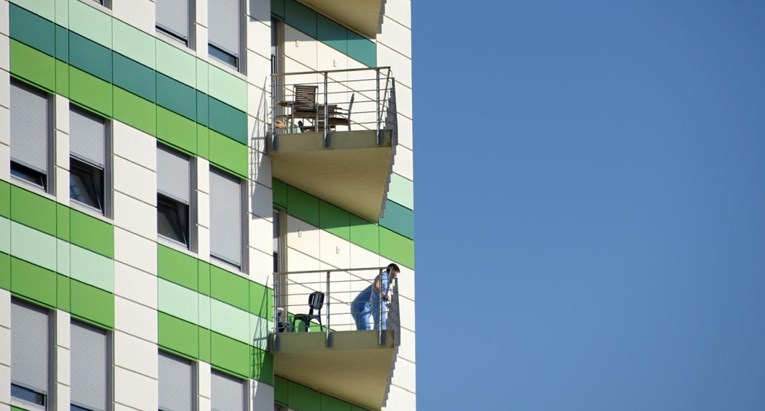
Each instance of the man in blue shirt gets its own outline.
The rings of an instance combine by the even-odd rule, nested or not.
[[[367,287],[358,294],[351,304],[351,313],[356,323],[357,330],[372,330],[372,316],[376,319],[374,325],[374,329],[379,329],[382,324],[382,329],[386,329],[387,323],[388,303],[390,299],[390,286],[400,271],[396,264],[392,263],[377,276],[371,285]]]

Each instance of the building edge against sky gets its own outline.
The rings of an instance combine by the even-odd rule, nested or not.
[[[0,0],[0,409],[137,409],[355,410],[372,408],[278,375],[269,341],[275,323],[273,272],[381,267],[393,261],[402,268],[398,284],[400,327],[381,410],[416,409],[415,309],[411,17],[409,0],[336,0],[335,7],[313,0],[21,0]],[[329,70],[339,85],[353,91],[356,70],[390,66],[395,131],[388,141],[391,160],[387,166],[379,220],[356,209],[353,200],[336,199],[324,186],[344,186],[340,179],[311,184],[280,180],[275,146],[271,146],[276,115],[290,112],[274,103],[289,96],[272,96],[274,73],[314,72],[321,91],[322,71]],[[379,129],[381,98],[369,90],[350,93],[354,128],[345,136],[362,136],[365,104],[377,104]],[[341,124],[329,135],[333,143],[345,141]],[[362,174],[366,170],[354,164],[346,174]],[[306,139],[323,133],[317,128],[304,134]]]

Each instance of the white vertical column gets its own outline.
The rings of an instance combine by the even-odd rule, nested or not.
[[[197,374],[196,382],[197,380],[198,407],[197,411],[211,411],[211,366],[207,362],[199,361],[196,368]]]
[[[9,28],[9,4],[7,0],[0,0],[0,179],[7,181],[10,179],[10,84],[10,51]]]
[[[114,347],[114,389],[113,398],[118,408],[129,407],[135,409],[158,409],[158,366],[157,347],[158,329],[156,308],[157,301],[156,188],[156,138],[118,122],[113,123],[113,141],[115,233],[115,328],[113,337]]]
[[[55,335],[54,356],[54,365],[53,367],[55,386],[53,390],[54,394],[54,408],[58,411],[69,411],[71,408],[71,382],[70,378],[71,372],[71,358],[70,354],[71,344],[71,317],[69,313],[60,310],[56,310],[54,316],[55,329],[53,335]]]
[[[54,127],[52,145],[53,143],[54,167],[53,172],[55,184],[55,195],[57,202],[67,205],[69,204],[69,192],[70,188],[69,184],[70,150],[69,126],[70,120],[70,104],[68,99],[59,95],[54,95]]]
[[[197,236],[197,252],[199,260],[210,261],[210,170],[209,161],[200,157],[196,157],[196,189],[192,190],[195,196],[194,201],[196,206]]]
[[[208,57],[208,0],[191,0],[195,7],[195,14],[196,20],[194,24],[193,23],[194,42],[196,46],[196,54],[198,58],[206,60]]]

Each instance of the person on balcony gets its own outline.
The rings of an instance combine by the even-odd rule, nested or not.
[[[373,330],[372,318],[381,317],[383,329],[387,327],[387,319],[390,285],[393,280],[399,273],[399,267],[392,263],[376,277],[372,284],[360,292],[355,298],[351,304],[351,313],[356,324],[357,330]],[[375,329],[379,329],[380,321],[375,321]],[[385,302],[381,307],[380,302],[381,300]]]
[[[375,319],[374,324],[374,330],[387,329],[387,322],[390,300],[390,290],[392,282],[400,272],[399,268],[396,264],[392,263],[375,278],[375,280],[372,285],[371,301],[371,309],[372,315]]]

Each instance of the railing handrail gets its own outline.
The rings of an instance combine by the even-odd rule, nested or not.
[[[362,71],[385,70],[390,70],[392,66],[381,66],[377,67],[372,67],[349,69],[344,69],[322,70],[313,70],[301,72],[276,73],[272,73],[271,76],[277,76],[275,77],[283,76],[304,75],[308,75],[324,73],[330,73],[351,72]]]
[[[317,273],[338,272],[361,271],[365,271],[385,269],[388,267],[383,266],[381,267],[368,267],[356,268],[334,269],[311,270],[297,271],[290,271],[274,272],[273,275],[294,274],[308,274]]]

